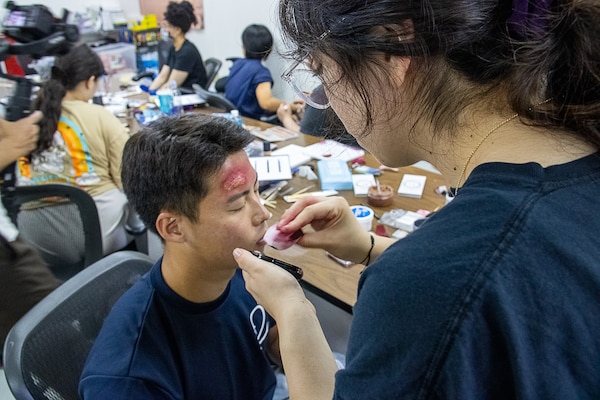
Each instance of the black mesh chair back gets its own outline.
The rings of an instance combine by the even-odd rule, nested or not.
[[[40,302],[16,323],[9,333],[4,346],[4,371],[11,391],[17,400],[32,399],[76,399],[79,379],[88,354],[105,318],[118,298],[152,267],[153,261],[145,254],[132,251],[120,251],[107,256],[82,271],[64,283]]]
[[[221,61],[215,58],[209,58],[205,60],[205,68],[207,77],[207,81],[205,85],[204,84],[204,89],[208,90],[210,86],[213,82],[217,75],[222,65]]]
[[[94,199],[84,189],[70,185],[57,183],[31,186],[19,186],[15,188],[8,211],[11,218],[18,228],[22,237],[38,250],[53,272],[60,279],[66,279],[103,257],[102,237],[98,213]],[[56,234],[63,231],[61,235]]]
[[[194,90],[199,97],[206,101],[209,106],[211,106],[222,109],[223,109],[225,113],[238,108],[234,104],[223,96],[217,93],[209,91],[203,88],[197,84],[192,84]]]

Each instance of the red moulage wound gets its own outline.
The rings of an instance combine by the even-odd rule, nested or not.
[[[278,250],[284,250],[294,245],[301,238],[303,234],[301,230],[291,233],[284,233],[279,230],[276,225],[271,225],[265,234],[263,240],[270,246]]]

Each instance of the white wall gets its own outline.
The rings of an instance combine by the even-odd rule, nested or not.
[[[294,96],[292,90],[278,77],[285,68],[286,63],[276,52],[281,47],[280,34],[277,26],[276,17],[278,0],[204,0],[204,11],[205,29],[201,31],[190,31],[187,36],[198,48],[204,58],[214,57],[224,61],[219,76],[227,76],[230,63],[224,59],[234,56],[243,57],[241,46],[241,33],[246,26],[253,23],[263,24],[269,28],[273,34],[275,42],[275,50],[266,62],[267,67],[271,70],[275,83],[273,89],[274,94],[288,101],[293,100]],[[46,0],[42,2],[57,16],[62,15],[62,9],[65,8],[72,12],[84,12],[88,7],[97,8],[101,6],[107,9],[121,8],[128,19],[140,19],[139,3],[135,0],[79,0],[75,3],[71,0]],[[16,1],[20,5],[33,4],[28,2]]]

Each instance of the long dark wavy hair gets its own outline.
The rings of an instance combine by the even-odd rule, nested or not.
[[[492,98],[489,93],[501,93],[523,122],[537,126],[566,129],[576,133],[600,148],[600,2],[596,0],[542,0],[523,2],[530,9],[523,12],[513,12],[513,0],[458,0],[449,2],[441,0],[401,1],[379,0],[280,0],[279,15],[284,36],[293,49],[285,55],[297,58],[309,55],[318,66],[320,56],[327,55],[338,64],[342,81],[359,94],[358,106],[366,112],[363,134],[368,134],[372,128],[373,118],[372,98],[378,94],[373,81],[384,87],[392,80],[381,60],[381,55],[411,57],[407,81],[416,97],[409,107],[411,113],[434,124],[434,129],[446,128],[451,132],[456,132],[456,116],[466,105]],[[387,113],[399,112],[393,101],[389,102]]]
[[[44,114],[40,124],[40,128],[38,145],[33,155],[49,148],[52,144],[53,136],[57,128],[62,109],[61,105],[66,92],[74,89],[81,81],[86,81],[91,77],[99,78],[105,74],[104,66],[99,56],[87,45],[83,44],[74,48],[68,53],[55,59],[50,79],[43,84],[32,104],[33,110],[41,110]]]

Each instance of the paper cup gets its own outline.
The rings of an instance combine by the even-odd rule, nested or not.
[[[157,95],[159,100],[160,110],[163,114],[167,115],[171,114],[174,106],[172,92],[169,90],[162,89],[157,91]]]

